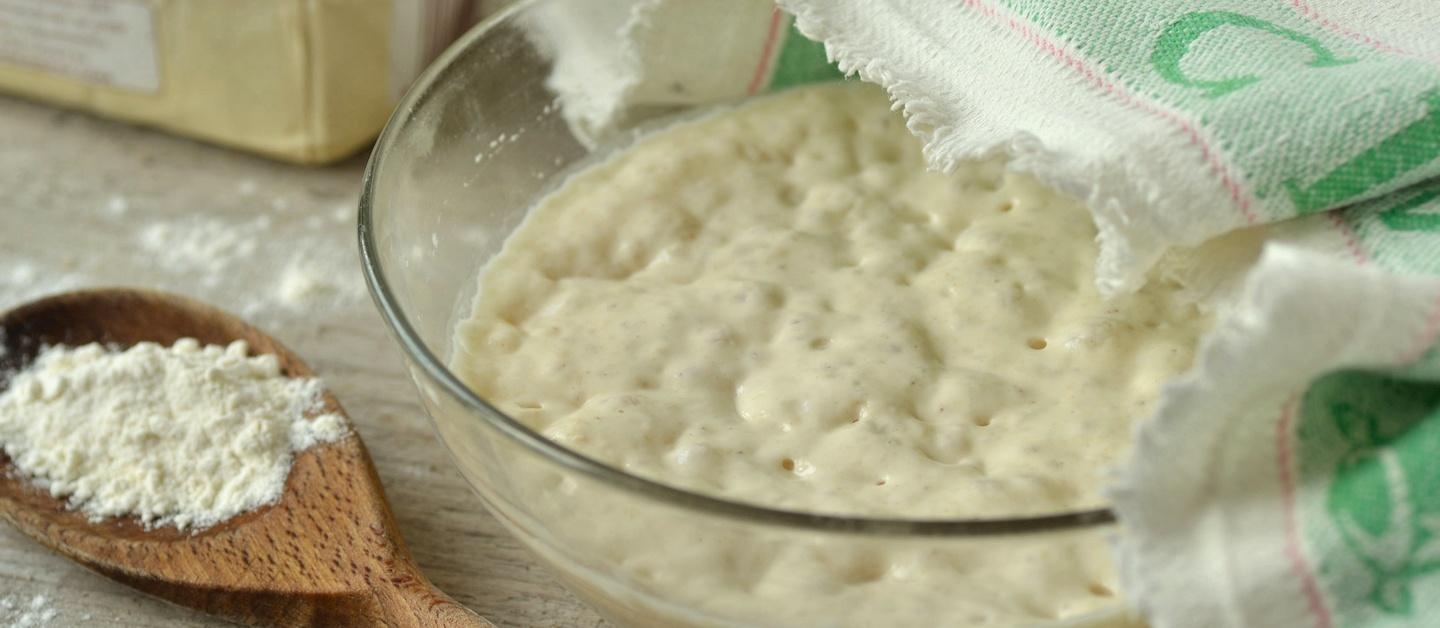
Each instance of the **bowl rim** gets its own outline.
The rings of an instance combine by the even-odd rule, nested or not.
[[[409,359],[452,398],[508,438],[544,458],[620,490],[672,506],[699,511],[745,522],[808,530],[882,536],[971,537],[1079,530],[1113,524],[1116,520],[1113,510],[1106,507],[1027,517],[966,519],[911,519],[821,514],[762,506],[686,490],[634,475],[555,442],[516,420],[473,392],[433,353],[415,330],[388,282],[375,237],[374,223],[377,175],[397,141],[404,136],[416,112],[427,103],[455,63],[496,28],[546,0],[520,0],[482,21],[452,44],[425,69],[401,98],[375,143],[363,174],[357,229],[362,269],[372,299]],[[431,418],[438,439],[455,455]]]

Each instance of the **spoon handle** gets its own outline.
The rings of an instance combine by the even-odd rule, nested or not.
[[[428,628],[495,628],[492,623],[461,605],[424,580],[405,582],[397,582],[395,588],[385,591],[376,591],[385,626]]]

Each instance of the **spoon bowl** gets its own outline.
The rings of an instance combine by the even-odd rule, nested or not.
[[[171,526],[148,529],[133,519],[91,520],[20,475],[7,456],[0,452],[0,516],[31,538],[97,572],[167,601],[242,623],[283,626],[315,625],[492,626],[432,586],[415,564],[400,535],[377,474],[361,439],[353,432],[344,439],[297,452],[281,497],[274,503],[198,531],[181,531]],[[46,346],[101,343],[122,349],[146,340],[167,346],[182,338],[195,338],[203,345],[247,341],[252,355],[275,354],[285,377],[313,377],[310,367],[277,341],[231,314],[187,298],[147,290],[101,289],[66,293],[35,301],[0,315],[0,390]],[[337,400],[327,391],[317,413],[345,414]]]

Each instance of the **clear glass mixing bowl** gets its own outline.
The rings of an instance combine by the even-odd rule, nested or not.
[[[576,139],[557,112],[556,96],[546,85],[552,63],[527,35],[524,25],[554,12],[574,9],[590,0],[536,0],[515,5],[477,27],[439,58],[406,95],[378,141],[365,175],[359,229],[364,268],[373,296],[400,343],[426,409],[454,461],[490,510],[579,596],[621,626],[834,626],[872,624],[880,616],[886,626],[994,625],[998,618],[983,612],[954,614],[956,598],[1003,599],[1055,620],[1031,622],[1048,626],[1129,624],[1109,573],[1089,582],[1061,582],[1043,577],[1046,557],[1063,552],[1104,551],[1103,538],[1114,532],[1113,517],[1106,509],[1008,520],[920,520],[855,518],[791,512],[709,497],[640,478],[551,442],[472,393],[447,367],[456,318],[469,312],[480,266],[495,253],[535,200],[593,152]],[[968,586],[947,588],[935,579],[896,571],[902,561],[909,569],[965,571]],[[1057,586],[1073,599],[1077,585],[1094,598],[1084,609],[1045,607]],[[732,50],[723,41],[699,41],[694,44],[712,51],[705,65]],[[625,117],[633,126],[676,110],[636,111]]]

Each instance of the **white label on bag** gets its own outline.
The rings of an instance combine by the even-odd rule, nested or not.
[[[30,67],[66,75],[90,82],[143,92],[153,92],[159,90],[160,82],[152,7],[144,0],[0,0],[0,62]]]

